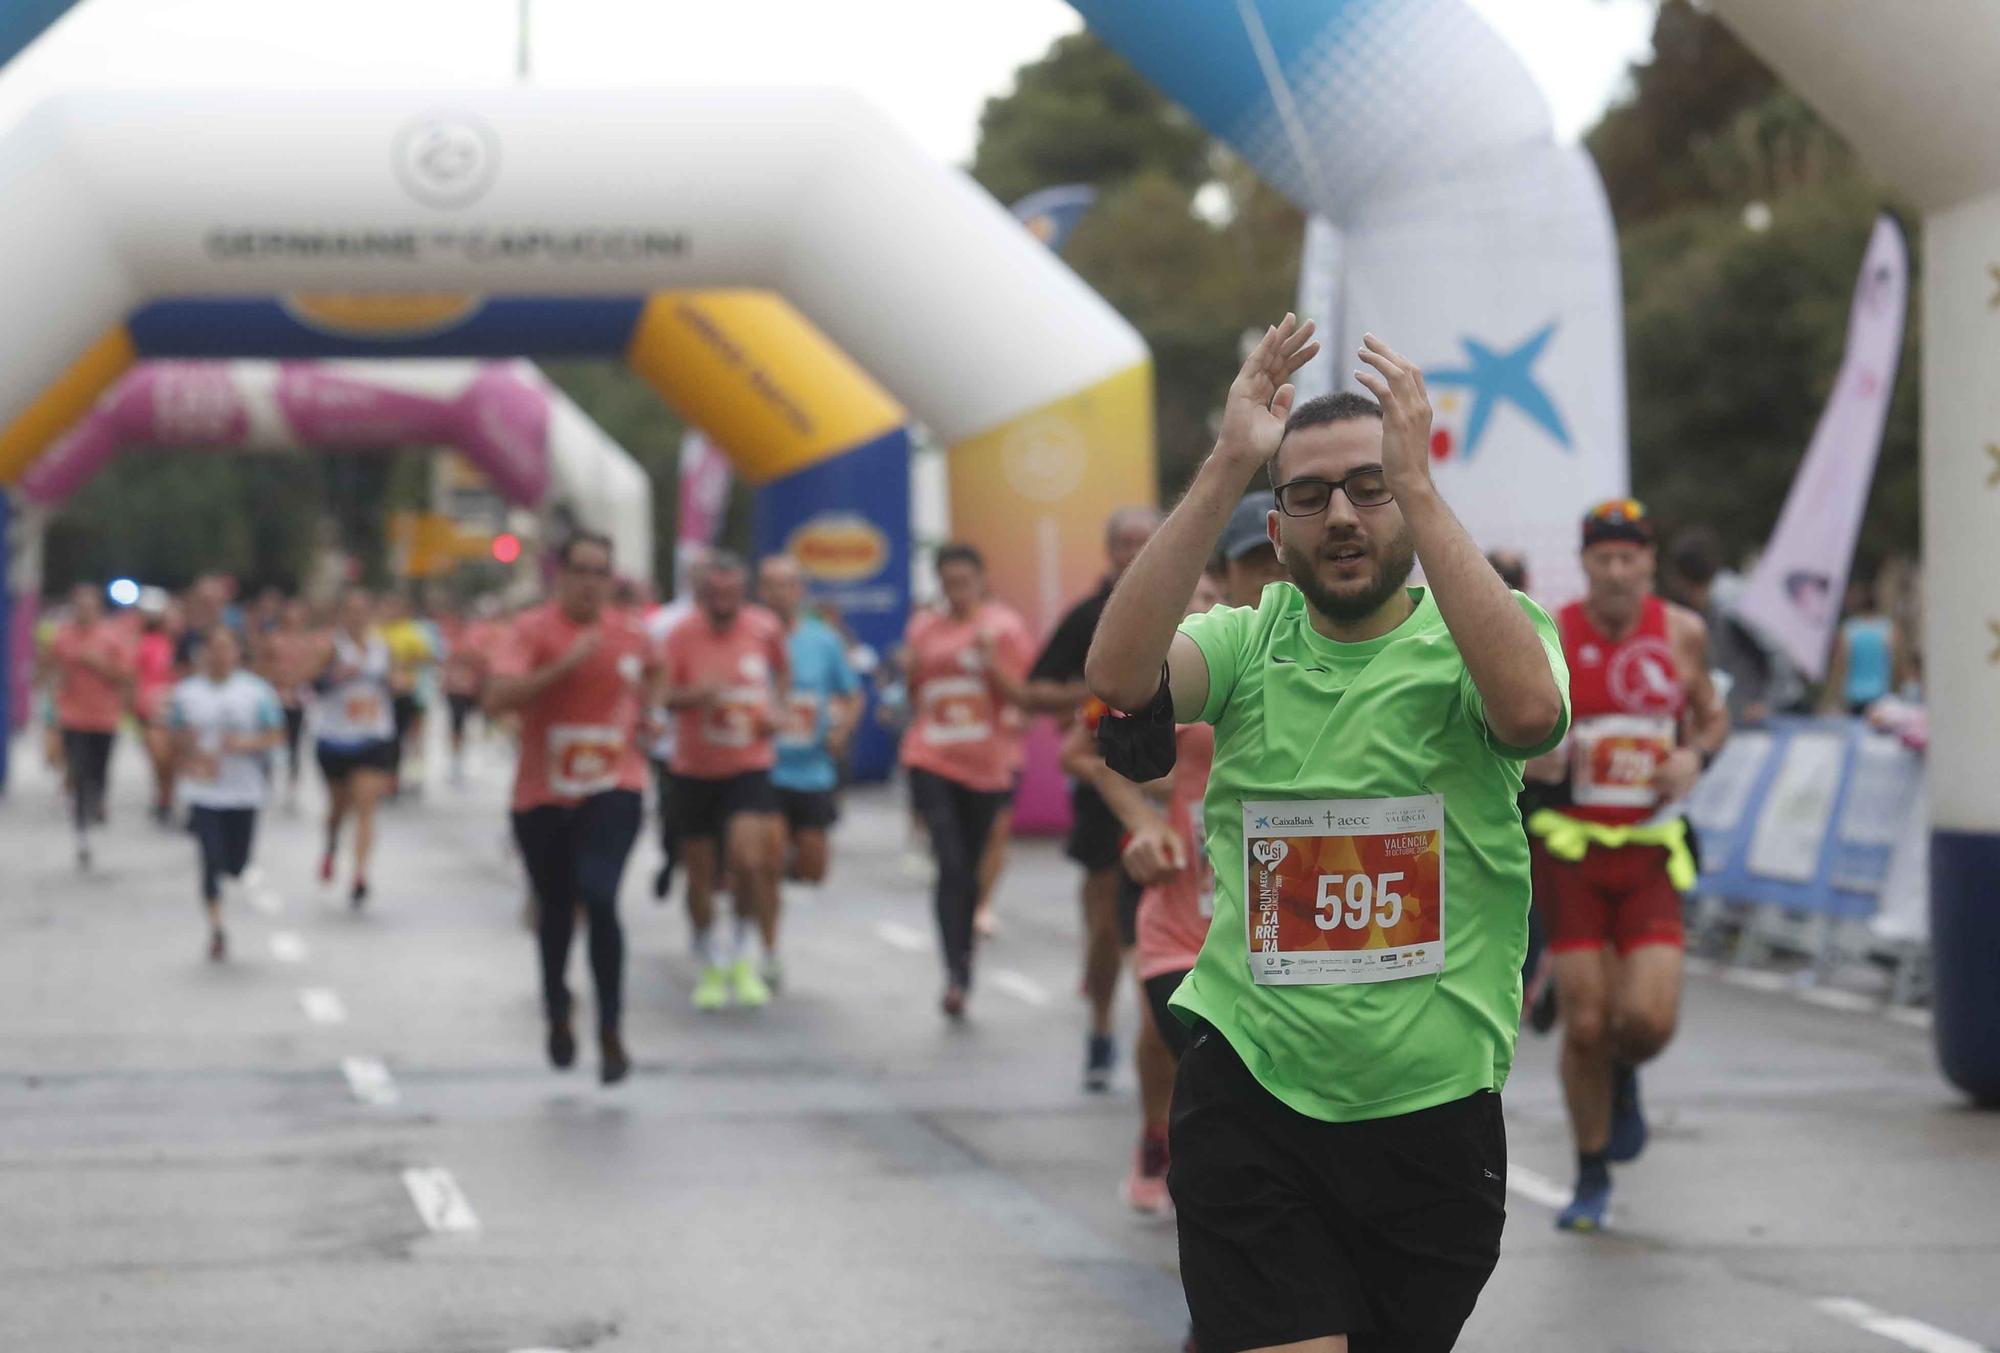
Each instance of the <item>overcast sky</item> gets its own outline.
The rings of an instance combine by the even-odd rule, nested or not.
[[[693,3],[689,0],[531,0],[532,78],[549,85],[836,85],[862,90],[879,103],[933,154],[960,164],[970,158],[982,101],[1008,88],[1014,68],[1040,53],[1054,36],[1080,27],[1076,13],[1060,0],[775,0],[751,4]],[[488,85],[511,80],[516,62],[519,0],[342,0],[312,9],[286,0],[86,0],[0,76],[0,126],[54,87],[96,84]],[[1618,90],[1627,64],[1648,51],[1653,6],[1646,0],[1469,0],[1519,51],[1549,97],[1559,134],[1574,139]]]

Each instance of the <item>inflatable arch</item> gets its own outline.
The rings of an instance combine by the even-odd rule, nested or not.
[[[1716,0],[1719,16],[1830,119],[1877,172],[1924,210],[1923,385],[1924,667],[1933,736],[1927,753],[1931,818],[1931,905],[1937,1049],[1945,1074],[1984,1104],[2000,1102],[2000,812],[2000,603],[1993,586],[2000,573],[2000,353],[2000,140],[1992,135],[1993,71],[2000,66],[2000,29],[1991,0],[1937,0],[1921,6],[1885,6],[1850,0]]]
[[[37,460],[19,484],[20,498],[35,515],[53,511],[123,451],[165,447],[260,451],[339,450],[378,451],[423,444],[454,448],[483,473],[506,502],[605,532],[630,574],[643,577],[653,553],[651,485],[643,468],[527,361],[403,360],[397,361],[268,362],[147,361],[129,370],[77,425]]]
[[[129,364],[142,357],[620,356],[728,452],[746,479],[763,485],[898,437],[914,417],[950,446],[953,531],[985,548],[998,592],[1044,622],[1101,567],[1101,521],[1118,504],[1154,499],[1150,360],[1135,330],[972,183],[930,160],[862,100],[838,92],[488,91],[71,92],[42,103],[0,142],[0,233],[33,265],[0,276],[0,485],[16,486]]]

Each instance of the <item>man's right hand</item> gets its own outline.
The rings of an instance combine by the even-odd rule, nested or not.
[[[563,671],[571,671],[585,663],[601,649],[604,641],[602,628],[592,628],[581,633],[566,652],[562,660]]]
[[[1187,864],[1184,842],[1165,820],[1159,819],[1146,823],[1132,832],[1123,852],[1123,865],[1132,879],[1143,887],[1149,887],[1162,882],[1183,870]]]
[[[1289,379],[1318,353],[1320,345],[1312,340],[1315,327],[1312,321],[1301,322],[1289,312],[1280,324],[1269,329],[1244,362],[1227,395],[1215,450],[1217,458],[1252,469],[1261,468],[1277,452],[1296,392]]]

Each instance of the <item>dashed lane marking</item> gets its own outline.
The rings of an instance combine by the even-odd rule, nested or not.
[[[1042,1007],[1050,1004],[1052,997],[1048,990],[1024,974],[1009,969],[999,969],[991,972],[988,979],[994,988],[1016,998],[1031,1006]]]
[[[930,946],[924,933],[916,928],[898,922],[884,921],[877,924],[875,928],[879,938],[895,948],[910,952],[921,952]]]
[[[367,1104],[383,1107],[394,1105],[399,1101],[399,1092],[386,1065],[376,1057],[350,1056],[342,1059],[341,1068],[351,1093],[358,1100]]]
[[[1816,1300],[1814,1306],[1823,1313],[1921,1353],[1987,1353],[1985,1346],[1914,1319],[1886,1313],[1864,1302],[1848,1298],[1829,1297]]]
[[[479,1222],[467,1198],[449,1170],[441,1167],[410,1167],[402,1172],[403,1181],[420,1216],[430,1231],[440,1234],[475,1234],[479,1229]]]
[[[301,936],[294,932],[284,931],[273,934],[269,941],[270,950],[274,958],[280,962],[295,964],[303,963],[307,956],[307,948]]]
[[[304,988],[298,993],[301,1006],[309,1019],[315,1023],[329,1025],[344,1023],[348,1018],[346,1007],[336,992],[327,988]]]

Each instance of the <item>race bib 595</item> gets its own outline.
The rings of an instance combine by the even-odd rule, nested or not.
[[[1394,799],[1243,801],[1246,938],[1252,975],[1258,984],[1347,984],[1383,981],[1441,972],[1444,965],[1443,803],[1439,794]]]

